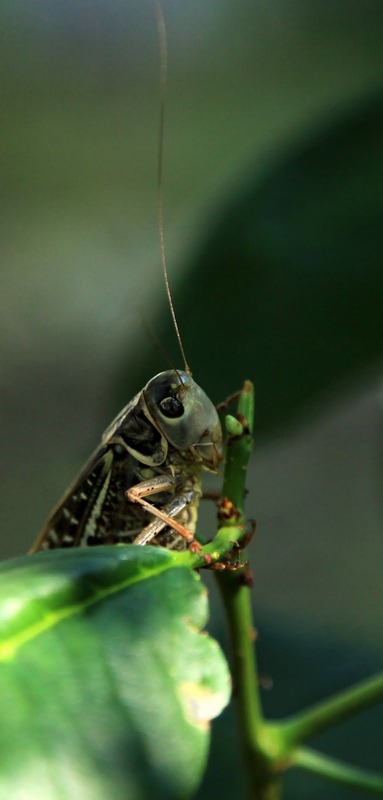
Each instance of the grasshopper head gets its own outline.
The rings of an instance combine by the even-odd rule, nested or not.
[[[149,412],[153,420],[168,442],[179,451],[190,451],[209,471],[216,471],[222,458],[222,431],[217,412],[213,404],[205,393],[195,382],[187,372],[170,370],[158,374],[148,382],[144,390],[144,397]]]

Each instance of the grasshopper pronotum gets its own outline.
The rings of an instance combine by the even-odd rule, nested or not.
[[[103,435],[102,442],[51,514],[30,551],[32,553],[44,549],[125,542],[143,545],[150,542],[175,549],[182,549],[188,545],[192,551],[199,552],[200,546],[194,537],[199,500],[201,496],[201,474],[204,469],[216,473],[222,456],[222,432],[217,412],[211,401],[193,379],[186,360],[169,289],[164,246],[162,205],[163,116],[167,63],[166,30],[160,2],[156,1],[161,56],[160,127],[158,153],[158,222],[163,274],[175,331],[185,363],[184,370],[168,370],[153,377],[119,414]]]

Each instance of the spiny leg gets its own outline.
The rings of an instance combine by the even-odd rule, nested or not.
[[[166,508],[163,510],[159,509],[151,503],[144,499],[145,497],[174,488],[176,481],[167,475],[160,475],[142,482],[133,487],[126,492],[126,496],[130,502],[137,503],[149,513],[161,520],[163,524],[161,527],[167,526],[181,535],[187,542],[192,553],[200,553],[201,549],[201,545],[195,539],[193,534],[180,523],[166,512]],[[178,495],[182,505],[178,510],[182,510],[186,504],[192,501],[193,497],[193,493],[189,491],[186,495]],[[145,544],[147,540],[144,528],[144,542],[136,541],[140,538],[136,536],[135,543]],[[179,513],[177,510],[173,513]],[[155,535],[154,533],[149,540]]]
[[[145,527],[134,539],[133,544],[140,545],[145,545],[151,542],[153,538],[165,528],[168,526],[168,522],[166,522],[162,519],[157,518],[152,522],[145,526]],[[162,510],[166,517],[171,519],[184,509],[188,501],[185,496],[179,496],[166,505]]]

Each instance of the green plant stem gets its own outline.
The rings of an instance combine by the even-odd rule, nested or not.
[[[270,724],[269,729],[277,732],[284,750],[291,750],[313,736],[318,734],[329,727],[344,720],[369,707],[378,701],[383,699],[383,672],[360,682],[330,698],[300,713],[290,717],[282,722]]]
[[[253,386],[250,381],[246,381],[238,402],[238,416],[244,420],[247,425],[247,430],[240,436],[229,438],[227,445],[222,493],[224,497],[229,498],[234,504],[242,516],[242,522],[244,522],[244,507],[246,488],[246,477],[247,469],[252,450],[252,437],[254,413],[254,393]]]
[[[213,541],[202,547],[202,555],[194,554],[187,550],[180,552],[175,551],[171,553],[171,557],[175,564],[182,566],[186,566],[192,569],[204,568],[208,565],[204,556],[211,556],[212,563],[220,561],[233,551],[233,547],[238,541],[238,545],[245,534],[242,527],[234,526],[231,525],[220,528]]]
[[[254,644],[255,634],[253,626],[249,587],[240,584],[235,574],[218,573],[217,579],[223,600],[230,631],[235,703],[238,717],[242,756],[245,764],[249,794],[253,800],[277,800],[280,796],[280,786],[278,770],[273,768],[272,759],[265,755],[261,746],[264,723],[258,686],[257,669]]]
[[[321,754],[308,748],[301,748],[296,751],[293,761],[294,765],[308,771],[313,772],[335,782],[340,783],[356,790],[361,790],[374,795],[383,796],[383,776],[361,769],[351,766],[340,761]]]
[[[253,627],[251,606],[248,601],[250,595],[248,587],[240,585],[233,576],[219,575],[218,578],[230,629],[234,666],[236,700],[241,718],[245,741],[250,743],[252,751],[254,731],[264,724],[257,679],[257,667],[254,643],[256,636],[256,632]]]
[[[264,723],[260,699],[257,667],[254,644],[256,635],[254,631],[249,587],[246,583],[245,557],[242,555],[244,570],[240,573],[221,572],[216,575],[222,597],[229,627],[233,664],[234,691],[239,727],[242,754],[246,768],[249,793],[253,800],[276,800],[280,795],[279,777],[273,769],[271,759],[264,754],[260,745]],[[228,439],[223,489],[223,496],[228,498],[240,513],[239,525],[244,525],[243,512],[244,508],[246,472],[252,446],[251,436],[253,421],[254,402],[252,385],[247,381],[240,397],[238,408],[239,419],[245,420],[245,434]]]

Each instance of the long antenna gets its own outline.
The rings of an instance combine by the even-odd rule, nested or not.
[[[160,0],[155,0],[160,53],[160,96],[159,119],[158,142],[157,171],[157,208],[158,228],[160,247],[162,268],[167,296],[174,327],[182,356],[184,361],[185,371],[192,374],[186,358],[172,299],[169,283],[165,251],[164,230],[163,191],[163,156],[165,105],[167,82],[168,53],[166,25]]]

